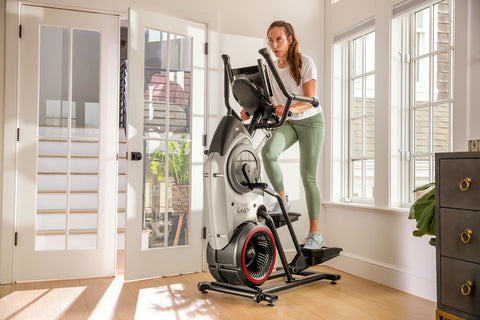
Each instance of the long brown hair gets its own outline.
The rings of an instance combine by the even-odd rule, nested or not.
[[[289,66],[290,72],[297,84],[297,86],[300,85],[301,78],[301,74],[302,60],[301,55],[298,49],[298,44],[293,27],[290,23],[280,20],[273,22],[270,26],[267,31],[267,35],[270,30],[275,27],[279,27],[283,28],[287,37],[291,37],[292,42],[289,46],[287,54],[287,61]]]

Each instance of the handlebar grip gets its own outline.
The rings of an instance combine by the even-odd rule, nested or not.
[[[225,65],[230,64],[230,57],[228,55],[224,54],[223,53],[222,58],[223,60]]]
[[[263,48],[259,50],[259,53],[265,58],[269,56],[269,53],[267,48]]]
[[[318,98],[314,97],[303,96],[297,95],[293,95],[292,99],[295,101],[299,101],[308,103],[312,105],[314,107],[318,107],[320,103]]]

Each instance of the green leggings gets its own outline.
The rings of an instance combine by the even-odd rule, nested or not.
[[[283,175],[278,160],[279,155],[298,141],[300,150],[300,172],[305,191],[307,207],[310,220],[318,219],[320,215],[321,197],[317,180],[317,170],[320,156],[324,141],[325,129],[323,112],[305,119],[297,120],[287,120],[284,124],[274,131],[272,136],[267,142],[262,150],[262,156],[265,170],[274,190],[279,192],[284,190]]]

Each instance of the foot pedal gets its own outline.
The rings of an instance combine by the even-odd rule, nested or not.
[[[344,250],[342,248],[334,247],[323,247],[320,249],[307,249],[302,246],[301,250],[306,259],[308,265],[311,266],[317,265],[327,261],[340,255],[340,252]]]
[[[269,211],[269,214],[274,222],[276,228],[279,228],[287,224],[282,213],[270,213]],[[292,222],[297,221],[301,215],[300,213],[290,212],[288,212],[288,215],[291,223]]]

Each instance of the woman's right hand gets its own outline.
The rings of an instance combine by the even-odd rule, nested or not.
[[[276,105],[274,106],[275,110],[275,114],[279,117],[281,117],[283,114],[285,107],[284,105]]]
[[[244,120],[248,120],[250,117],[245,110],[246,109],[242,109],[240,113],[241,115],[241,119]]]

